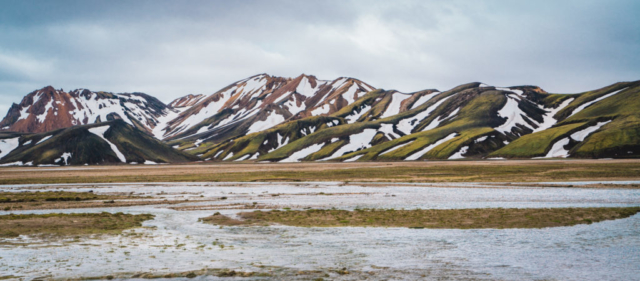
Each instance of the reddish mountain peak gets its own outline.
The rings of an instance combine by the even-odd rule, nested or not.
[[[190,94],[176,99],[172,101],[172,102],[168,104],[168,107],[175,108],[180,108],[190,106],[192,106],[196,104],[206,96],[204,94],[200,94],[194,95],[195,94]]]

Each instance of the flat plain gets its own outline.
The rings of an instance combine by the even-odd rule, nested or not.
[[[0,184],[94,183],[137,182],[285,182],[311,181],[404,182],[536,182],[559,181],[609,181],[640,180],[640,160],[635,159],[627,160],[566,160],[448,161],[384,162],[361,162],[339,163],[335,162],[313,163],[208,163],[173,165],[116,165],[60,167],[0,167]]]
[[[0,168],[0,230],[0,280],[71,280],[163,278],[178,280],[217,278],[239,280],[418,280],[427,279],[450,280],[633,280],[640,265],[640,160],[523,160],[519,161],[459,161],[265,164],[261,163],[200,163],[180,165],[136,165]]]

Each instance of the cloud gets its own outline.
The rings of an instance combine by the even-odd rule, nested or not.
[[[26,93],[46,85],[67,89],[83,88],[119,92],[144,91],[165,101],[191,93],[211,93],[237,80],[259,73],[293,77],[302,73],[314,74],[323,79],[333,79],[342,76],[356,77],[378,87],[409,92],[429,88],[448,89],[463,83],[478,81],[496,85],[534,84],[554,92],[576,92],[593,89],[622,80],[634,80],[640,78],[640,39],[637,34],[640,24],[634,12],[640,9],[636,1],[540,1],[532,2],[510,1],[191,1],[163,1],[17,1],[5,4],[0,14],[0,111],[5,112],[11,102],[18,102]]]

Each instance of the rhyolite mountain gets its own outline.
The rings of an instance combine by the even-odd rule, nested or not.
[[[536,86],[495,87],[479,83],[468,83],[443,92],[431,89],[410,93],[379,89],[355,78],[339,78],[335,80],[320,80],[310,75],[287,78],[260,74],[236,82],[210,95],[190,95],[179,98],[166,105],[156,99],[142,93],[122,94],[76,90],[68,93],[48,87],[31,93],[18,104],[14,104],[0,126],[0,151],[10,149],[16,145],[8,144],[19,133],[39,133],[81,124],[93,124],[118,120],[141,133],[158,138],[172,148],[207,161],[238,161],[247,160],[281,162],[304,161],[382,161],[450,159],[601,158],[636,158],[640,156],[640,81],[618,83],[596,90],[575,94],[551,94]],[[27,162],[27,158],[13,157],[9,161],[9,152],[0,152],[0,163]]]
[[[176,150],[120,119],[86,125],[82,125],[59,129],[43,133],[28,134],[18,133],[0,133],[0,149],[7,148],[8,153],[1,152],[2,162],[11,165],[25,165],[30,166],[41,165],[77,165],[114,163],[147,164],[175,163],[195,161],[199,158]]]

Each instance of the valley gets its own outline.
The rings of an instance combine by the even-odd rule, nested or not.
[[[197,182],[201,181],[216,182],[293,182],[316,181],[363,182],[373,183],[378,182],[436,183],[441,182],[507,182],[564,181],[619,181],[640,180],[640,160],[630,159],[591,160],[587,159],[565,159],[561,160],[497,160],[475,161],[418,161],[396,162],[348,162],[344,163],[322,162],[279,163],[199,163],[160,165],[119,165],[64,167],[0,167],[0,184],[52,184],[75,183],[162,182]]]
[[[137,280],[150,278],[244,280],[278,279],[283,280],[422,279],[471,279],[475,280],[552,279],[574,280],[633,279],[640,261],[638,256],[640,181],[497,183],[418,183],[270,182],[220,183],[210,182],[175,183],[29,184],[0,186],[0,192],[20,194],[16,198],[57,198],[85,194],[79,201],[64,201],[70,204],[80,204],[94,196],[102,200],[119,193],[157,202],[153,205],[101,206],[83,208],[0,211],[0,278],[14,280],[44,279],[49,280]],[[183,201],[177,204],[164,204],[162,200]],[[251,224],[233,222],[255,219]],[[211,220],[207,217],[229,218]]]

